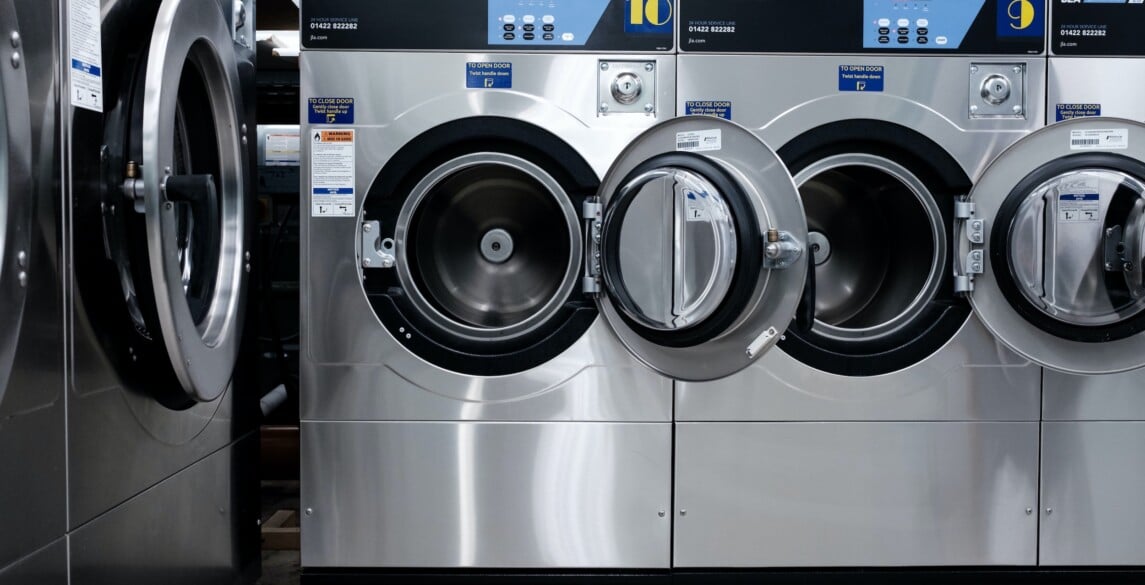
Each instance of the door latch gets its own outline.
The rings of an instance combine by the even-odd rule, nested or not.
[[[985,268],[985,258],[984,251],[986,227],[986,223],[984,219],[976,217],[976,203],[964,200],[955,202],[955,231],[962,234],[958,239],[958,248],[954,260],[954,288],[956,293],[967,294],[973,291],[975,277],[983,273]]]
[[[602,289],[602,255],[601,248],[603,224],[603,206],[597,198],[593,197],[586,200],[582,207],[582,217],[584,221],[587,240],[585,263],[585,275],[582,281],[582,292],[589,295],[598,295]]]
[[[367,221],[362,224],[360,232],[361,252],[361,267],[367,269],[389,269],[396,266],[395,245],[394,240],[389,238],[381,239],[381,224],[377,221]]]
[[[773,228],[768,230],[765,237],[763,267],[771,270],[788,268],[797,262],[803,254],[804,248],[790,233]]]

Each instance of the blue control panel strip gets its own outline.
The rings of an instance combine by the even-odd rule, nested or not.
[[[870,49],[898,49],[915,51],[922,50],[956,49],[960,46],[985,4],[985,0],[864,0],[864,22],[863,47]]]
[[[531,45],[550,46],[554,45],[583,46],[600,22],[609,4],[609,0],[488,0],[489,27],[488,40],[489,45],[501,45],[520,46]]]

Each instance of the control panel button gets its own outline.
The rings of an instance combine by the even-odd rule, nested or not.
[[[896,32],[899,35],[909,35],[910,33],[910,29],[905,27],[901,27],[903,28],[898,28]]]
[[[909,44],[910,40],[910,37],[906,36],[899,36],[896,41],[900,44]]]
[[[516,36],[513,32],[508,32],[503,35],[504,40],[508,41],[512,41],[515,40]]]
[[[900,18],[902,19],[898,19],[897,24],[898,27],[909,27],[910,25],[910,20],[905,18]]]
[[[542,22],[545,24],[551,24],[555,23],[555,17],[552,15],[544,15],[542,18]]]
[[[888,27],[892,24],[891,23],[890,19],[886,18],[881,18],[883,19],[879,19],[877,23],[879,27]]]
[[[522,19],[522,23],[529,25],[535,23],[536,19],[534,15],[525,15]]]
[[[922,35],[924,36],[929,34],[929,29],[925,27],[920,27],[916,31],[918,35]]]
[[[536,36],[535,34],[530,32],[531,33],[524,33],[522,38],[526,41],[530,41],[535,40]]]
[[[517,21],[515,16],[510,14],[511,15],[505,15],[502,19],[503,22],[507,24],[513,24]]]
[[[982,85],[980,94],[985,101],[992,105],[999,105],[1005,102],[1010,98],[1012,91],[1012,85],[1009,79],[1004,76],[995,74],[990,76],[985,79]]]
[[[890,38],[891,37],[883,35],[885,36],[879,36],[877,41],[881,44],[889,44],[890,42]]]
[[[503,24],[503,29],[507,32],[511,32],[515,31],[515,25],[513,24],[505,24],[504,26]]]
[[[543,40],[548,41],[553,41],[555,37],[553,33],[544,33],[543,36]]]
[[[637,101],[641,97],[643,83],[639,77],[632,73],[622,73],[616,77],[612,84],[611,91],[613,98],[618,102],[622,104],[628,105]]]
[[[522,27],[524,31],[529,32],[533,32],[535,29],[535,25],[531,24],[526,24]]]
[[[937,45],[947,45],[948,43],[948,38],[944,36],[939,36],[935,38],[935,41]]]
[[[916,40],[917,44],[923,45],[928,44],[929,40],[928,37],[923,36],[919,36]]]
[[[917,27],[921,28],[925,28],[929,26],[929,20],[925,18],[919,18],[921,19],[917,19],[916,23]]]
[[[890,29],[886,27],[880,27],[878,30],[878,34],[881,35],[889,35],[890,33]]]
[[[555,30],[555,26],[552,24],[547,24],[543,25],[543,30],[546,32],[552,32]]]
[[[561,39],[566,42],[571,42],[575,40],[575,35],[570,32],[566,32],[562,34]]]

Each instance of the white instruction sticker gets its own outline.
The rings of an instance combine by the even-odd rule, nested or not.
[[[1072,193],[1059,195],[1058,218],[1059,223],[1089,223],[1101,221],[1101,199],[1099,193]]]
[[[355,217],[355,130],[312,130],[310,138],[312,143],[311,154],[312,217]]]
[[[1070,146],[1071,150],[1121,150],[1129,148],[1129,133],[1127,128],[1117,129],[1077,130],[1071,131]]]
[[[686,221],[691,222],[704,222],[709,221],[709,214],[706,203],[701,199],[707,195],[702,196],[691,192],[687,192],[685,202]]]
[[[300,159],[300,141],[298,133],[268,133],[265,138],[265,158],[264,165],[269,166],[298,166]]]
[[[676,142],[678,151],[691,152],[717,151],[722,150],[722,131],[718,129],[705,131],[687,132],[677,133]]]
[[[69,36],[69,80],[70,102],[73,106],[103,113],[102,49],[100,0],[68,0]]]

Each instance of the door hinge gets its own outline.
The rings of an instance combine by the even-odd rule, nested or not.
[[[388,269],[396,266],[395,243],[393,239],[381,239],[381,225],[379,221],[365,221],[360,228],[361,256],[361,267],[367,269]]]
[[[582,207],[582,217],[585,223],[586,244],[585,249],[585,274],[582,280],[582,292],[591,296],[597,296],[602,290],[601,246],[603,223],[603,206],[597,197],[587,198]]]
[[[966,200],[955,201],[955,233],[960,235],[956,236],[956,250],[954,256],[954,289],[957,294],[968,294],[973,292],[975,277],[983,273],[985,268],[985,260],[984,249],[986,229],[986,221],[976,216],[976,204]]]

